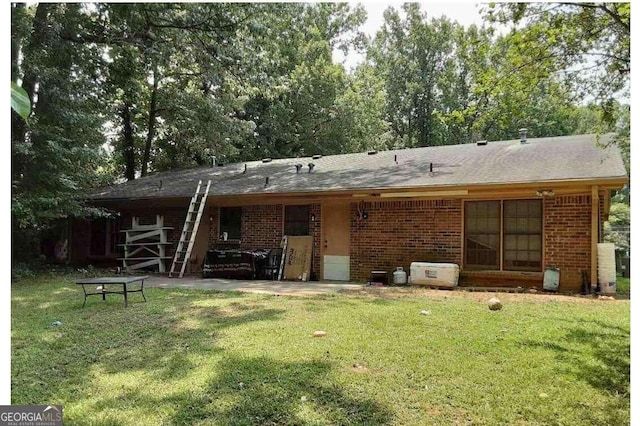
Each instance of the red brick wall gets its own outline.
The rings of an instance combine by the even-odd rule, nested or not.
[[[256,205],[242,207],[241,240],[241,249],[270,248],[275,248],[280,246],[283,229],[283,209],[282,205]]]
[[[590,271],[591,253],[591,195],[580,195],[578,196],[558,196],[544,200],[544,228],[545,232],[544,239],[544,258],[546,267],[558,267],[560,271],[560,281],[561,291],[579,291],[582,282],[581,275],[582,270]]]
[[[462,200],[422,200],[420,201],[398,201],[362,203],[361,207],[367,212],[368,218],[358,223],[357,216],[358,203],[351,203],[351,239],[350,256],[351,280],[366,281],[369,277],[370,271],[380,269],[391,271],[401,265],[408,273],[411,262],[418,261],[462,263],[461,247],[462,229]]]

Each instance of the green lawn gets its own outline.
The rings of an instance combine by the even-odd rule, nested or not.
[[[608,301],[571,297],[519,294],[499,295],[505,304],[503,311],[489,312],[485,301],[496,294],[417,290],[399,294],[379,293],[309,297],[286,297],[198,291],[148,289],[146,304],[135,294],[127,309],[116,295],[105,303],[95,297],[81,310],[82,296],[70,277],[33,279],[12,285],[12,404],[64,404],[65,424],[117,425],[200,424],[488,424],[629,424],[630,312],[629,300]],[[327,337],[310,337],[315,330],[327,330]],[[50,324],[57,319],[64,323],[57,328]]]

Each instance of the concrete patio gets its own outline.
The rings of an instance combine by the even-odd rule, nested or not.
[[[159,288],[175,288],[209,290],[220,291],[236,291],[267,294],[294,295],[308,295],[323,294],[341,291],[350,291],[359,290],[367,286],[362,284],[335,282],[321,282],[317,281],[307,282],[255,280],[211,279],[206,279],[195,277],[171,278],[159,276],[152,276],[145,280],[145,286]]]

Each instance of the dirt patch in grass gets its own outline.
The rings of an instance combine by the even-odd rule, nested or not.
[[[455,290],[423,288],[413,287],[408,288],[394,287],[365,287],[359,290],[350,291],[346,294],[372,299],[378,299],[389,300],[409,298],[427,298],[431,300],[462,299],[472,300],[480,302],[485,302],[492,297],[498,297],[501,301],[518,302],[529,302],[538,303],[559,302],[584,304],[597,303],[620,303],[625,299],[615,300],[602,300],[597,298],[597,296],[575,295],[569,295],[550,293],[531,293],[527,292],[521,293],[484,291],[467,291],[460,289]]]

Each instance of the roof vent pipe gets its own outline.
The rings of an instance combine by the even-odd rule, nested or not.
[[[314,169],[315,165],[314,163],[309,163],[308,165],[309,169],[309,173],[312,173],[313,169]]]
[[[519,129],[520,136],[520,140],[521,144],[526,144],[527,142],[527,128],[523,128]]]
[[[216,156],[211,156],[211,167],[215,167],[216,165],[216,160],[217,160]]]
[[[296,171],[296,173],[299,174],[301,170],[301,169],[303,166],[303,164],[297,164],[295,165]]]
[[[244,167],[243,175],[244,174],[248,173],[247,172],[247,165],[245,162]]]
[[[269,176],[266,176],[265,179],[265,187],[268,186],[269,182]]]

